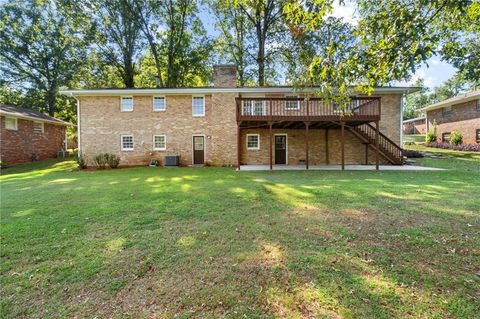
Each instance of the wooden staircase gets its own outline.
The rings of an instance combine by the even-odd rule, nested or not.
[[[379,153],[384,157],[391,163],[395,165],[403,165],[404,163],[402,152],[402,149],[395,143],[379,131]],[[376,145],[375,141],[376,131],[372,125],[367,123],[356,126],[349,126],[350,131],[360,139],[369,145],[372,149],[376,150]]]

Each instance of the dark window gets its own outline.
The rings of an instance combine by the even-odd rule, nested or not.
[[[442,136],[442,142],[449,142],[451,133],[449,132],[445,132],[447,133],[443,133]]]
[[[477,111],[480,111],[480,99],[478,100],[477,101],[476,107]]]
[[[480,129],[477,129],[476,132],[476,140],[479,144],[480,142]]]
[[[453,110],[452,112],[452,107],[450,106],[446,107],[445,106],[442,110],[442,115],[445,116],[452,114]]]

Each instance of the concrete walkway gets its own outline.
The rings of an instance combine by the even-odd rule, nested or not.
[[[445,169],[439,168],[418,166],[408,165],[398,166],[400,165],[380,165],[378,170],[387,171],[439,171]],[[345,165],[345,170],[354,171],[375,171],[375,165]],[[258,171],[269,170],[269,165],[240,165],[240,171]],[[305,165],[273,165],[273,170],[305,170]],[[341,170],[341,165],[311,165],[308,170]]]

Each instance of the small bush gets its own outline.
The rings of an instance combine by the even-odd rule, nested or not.
[[[87,168],[87,159],[85,155],[81,154],[77,157],[77,160],[78,168],[83,169]]]
[[[93,164],[99,169],[105,169],[108,163],[108,154],[97,154],[93,159]]]
[[[468,144],[454,145],[444,142],[434,142],[426,144],[426,146],[436,148],[448,149],[453,150],[461,151],[480,152],[480,144]]]
[[[449,143],[452,145],[458,145],[462,144],[463,140],[463,134],[462,136],[461,132],[455,130],[451,133]]]
[[[1,161],[0,159],[0,169],[4,169],[8,167],[7,163],[5,161]]]
[[[403,156],[406,156],[408,158],[420,158],[424,157],[423,154],[417,151],[413,150],[403,150],[402,152]]]
[[[426,143],[430,143],[438,141],[437,140],[437,125],[436,120],[434,120],[433,125],[433,129],[428,131],[426,134],[426,140],[425,138]]]
[[[426,140],[425,138],[426,143],[431,143],[436,141],[437,140],[437,136],[435,132],[431,131],[428,131],[426,134]]]
[[[120,161],[120,157],[115,154],[108,154],[108,153],[104,155],[107,157],[107,162],[109,167],[112,168],[117,168],[119,164]]]

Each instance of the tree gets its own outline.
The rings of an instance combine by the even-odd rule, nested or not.
[[[59,111],[58,92],[60,86],[68,85],[78,68],[84,61],[86,54],[86,48],[89,42],[89,32],[84,32],[88,27],[83,30],[76,25],[84,21],[62,3],[54,3],[50,1],[40,1],[29,0],[25,1],[6,3],[0,7],[0,70],[4,76],[4,80],[24,89],[20,91],[20,96],[26,96],[35,95],[35,103],[29,106],[48,113],[52,116]],[[19,103],[26,107],[25,103]]]
[[[269,69],[276,58],[277,53],[281,50],[282,42],[286,35],[288,29],[283,18],[283,8],[286,1],[284,0],[279,1],[273,0],[227,0],[223,2],[223,6],[230,7],[232,11],[239,11],[233,14],[237,17],[236,23],[241,18],[246,18],[253,27],[254,33],[253,47],[256,51],[255,55],[255,59],[257,71],[257,84],[263,87],[267,82],[267,76]],[[235,42],[230,42],[229,46],[235,46]]]
[[[446,42],[442,49],[442,54],[447,61],[451,63],[460,70],[466,80],[472,81],[478,88],[480,85],[480,1],[477,0],[469,7],[464,19],[459,21],[460,27],[459,25],[460,32],[456,33],[453,38]]]
[[[359,41],[354,50],[338,63],[331,63],[342,48],[341,43],[333,43],[327,50],[328,57],[316,56],[310,67],[310,77],[314,78],[316,83],[320,83],[324,94],[349,96],[352,92],[351,85],[357,85],[354,89],[370,94],[376,85],[384,85],[394,80],[401,80],[409,77],[423,63],[445,44],[445,40],[458,31],[457,23],[465,19],[465,14],[472,4],[472,0],[451,0],[437,1],[421,0],[415,1],[393,0],[381,0],[377,1],[359,0],[357,4],[360,18],[353,31]],[[314,31],[319,29],[323,22],[325,13],[331,8],[331,1],[324,0],[290,1],[283,12],[291,22],[307,31]],[[332,77],[336,79],[335,85],[330,85]],[[317,10],[319,6],[325,11]]]
[[[405,120],[413,118],[419,116],[418,109],[427,106],[432,103],[432,98],[430,94],[430,89],[424,85],[424,80],[420,78],[414,82],[413,86],[421,88],[416,92],[407,95],[405,99],[403,118]]]
[[[252,79],[248,71],[248,69],[256,57],[249,52],[248,47],[253,35],[251,21],[247,19],[245,13],[241,10],[235,9],[230,6],[228,0],[214,0],[209,2],[212,13],[215,15],[217,28],[221,31],[221,36],[217,39],[217,43],[220,47],[219,51],[221,56],[236,65],[238,85],[243,86]]]
[[[136,64],[138,61],[143,43],[142,43],[140,22],[137,16],[134,12],[134,0],[101,0],[92,3],[95,13],[94,19],[97,25],[97,47],[100,53],[107,64],[114,66],[122,79],[125,87],[130,88],[135,87],[134,78],[137,71]]]
[[[195,1],[183,0],[167,0],[162,3],[161,16],[165,24],[165,29],[161,34],[161,38],[165,40],[160,44],[160,51],[166,60],[165,85],[168,87],[175,87],[189,85],[196,82],[200,79],[203,81],[207,80],[209,57],[212,51],[212,42],[206,35],[202,22],[198,17],[197,13],[198,9]]]

